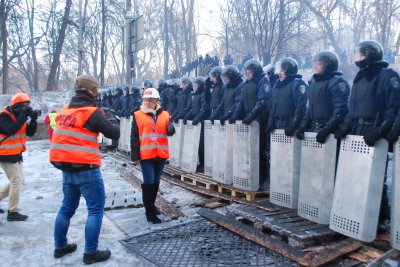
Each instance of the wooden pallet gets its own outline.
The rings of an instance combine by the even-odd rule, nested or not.
[[[245,205],[232,205],[226,208],[224,214],[233,218],[239,218],[237,220],[248,225],[251,225],[260,231],[288,243],[291,247],[296,247],[300,249],[304,249],[308,247],[321,244],[321,243],[337,239],[338,235],[326,225],[321,225],[305,219],[297,215],[297,211],[290,209],[280,207],[270,203],[271,208],[275,209],[275,211],[269,211],[263,210],[253,207],[249,207]]]
[[[204,188],[208,190],[216,191],[221,194],[225,194],[234,197],[246,199],[248,201],[253,201],[257,199],[264,199],[269,196],[269,191],[249,191],[232,187],[232,186],[219,183],[211,179],[211,177],[201,173],[197,173],[193,174],[184,172],[177,168],[173,167],[167,164],[163,172],[172,177],[179,178],[183,182],[199,187]]]
[[[341,239],[327,243],[318,249],[310,251],[304,251],[301,249],[290,245],[283,240],[277,239],[273,236],[262,232],[255,227],[239,222],[233,218],[209,209],[204,208],[198,211],[198,214],[231,231],[247,239],[257,243],[290,259],[304,266],[320,266],[351,252],[355,251],[364,245],[363,242],[348,238]]]

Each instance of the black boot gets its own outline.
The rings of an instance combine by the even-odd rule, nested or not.
[[[8,211],[8,213],[7,220],[10,221],[25,221],[28,217],[27,215],[23,215],[17,212],[12,212]]]
[[[77,248],[77,245],[75,244],[68,244],[66,248],[60,249],[55,249],[54,252],[54,257],[56,258],[60,258],[66,255],[67,254],[74,252]]]
[[[147,221],[149,221],[155,224],[157,224],[161,223],[161,221],[157,216],[155,213],[154,209],[153,194],[153,189],[154,185],[152,184],[143,184],[141,185],[142,189],[142,193],[143,203],[146,211],[146,215]]]
[[[105,250],[103,251],[97,250],[96,252],[91,254],[87,253],[84,253],[83,262],[86,264],[93,264],[93,263],[105,261],[109,259],[111,255],[111,253],[109,250]]]
[[[152,200],[154,211],[156,215],[160,215],[161,214],[159,210],[156,208],[155,203],[157,196],[157,195],[159,188],[159,184],[161,183],[154,183],[153,187],[153,191]]]

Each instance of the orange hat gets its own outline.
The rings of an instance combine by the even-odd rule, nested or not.
[[[11,106],[15,105],[19,103],[26,102],[30,102],[30,98],[27,94],[23,93],[18,93],[14,95],[11,99]]]

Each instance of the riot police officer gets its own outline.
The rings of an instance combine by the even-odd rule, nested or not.
[[[369,146],[374,146],[375,142],[384,137],[392,128],[393,123],[396,117],[400,103],[400,96],[399,75],[394,71],[388,67],[388,63],[383,60],[383,49],[380,43],[372,40],[360,41],[356,48],[356,66],[360,69],[354,80],[349,101],[349,109],[348,113],[340,127],[335,133],[335,138],[339,139],[343,138],[348,134],[364,136],[365,143]],[[390,211],[388,203],[386,185],[384,185],[379,222],[382,224],[385,220],[390,218]]]
[[[338,71],[338,58],[334,53],[327,51],[321,51],[314,58],[314,65],[315,73],[311,80],[308,91],[308,109],[299,129],[296,132],[297,138],[301,140],[304,139],[304,132],[308,131],[317,132],[316,139],[321,144],[325,143],[328,135],[335,132],[340,124],[344,119],[348,110],[347,106],[350,89],[348,83],[341,77],[342,73]]]
[[[247,120],[250,115],[253,120],[257,118],[251,115],[256,113],[252,113],[253,109],[256,107],[256,103],[258,99],[258,93],[259,85],[260,81],[264,78],[263,70],[261,64],[258,60],[254,59],[249,59],[251,60],[246,61],[244,65],[246,80],[243,84],[242,95],[239,104],[236,108],[232,119],[243,119],[245,116]],[[261,109],[263,107],[257,106]]]
[[[242,83],[243,81],[237,67],[233,65],[229,65],[224,67],[221,74],[222,80],[225,86],[221,103],[217,107],[210,117],[212,123],[217,119],[219,119],[222,125],[223,125],[227,119],[230,123],[234,123],[235,118],[231,119],[232,116],[236,108],[240,101],[242,92]]]
[[[200,114],[201,107],[204,100],[203,98],[204,94],[205,79],[202,77],[198,77],[193,80],[193,91],[190,95],[187,105],[186,114],[182,122],[186,125],[188,120],[192,120]],[[200,138],[198,156],[199,154],[199,164],[197,167],[197,172],[204,172],[204,126],[202,123],[201,127],[201,131]]]
[[[188,78],[186,77],[181,79],[182,86],[182,90],[180,90],[177,94],[177,107],[174,113],[172,116],[171,120],[177,123],[179,120],[184,118],[186,114],[186,110],[188,103],[190,97],[189,97],[193,90],[192,81]]]
[[[222,99],[223,95],[223,83],[221,77],[222,67],[214,67],[210,72],[208,77],[205,81],[205,85],[203,97],[202,106],[200,112],[193,120],[193,124],[195,125],[205,120],[209,119],[210,116],[215,110],[220,103]]]
[[[174,113],[176,109],[177,101],[177,95],[181,90],[179,87],[179,86],[174,79],[170,79],[166,81],[167,87],[168,88],[164,89],[165,93],[166,103],[166,107],[167,111],[171,114],[175,114]]]
[[[276,65],[276,72],[279,76],[279,80],[275,83],[271,93],[271,103],[268,124],[266,131],[267,133],[277,129],[284,129],[285,135],[289,136],[293,136],[296,130],[300,125],[306,111],[307,97],[306,93],[307,89],[306,83],[302,80],[302,76],[297,74],[298,70],[298,63],[292,58],[286,57],[279,60]]]
[[[140,94],[140,88],[136,86],[132,86],[130,90],[129,101],[129,115],[131,116],[135,111],[139,110],[142,102],[142,98]]]

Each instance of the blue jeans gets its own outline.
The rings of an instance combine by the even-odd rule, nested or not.
[[[159,183],[165,164],[166,160],[164,159],[160,159],[158,160],[141,160],[140,163],[143,176],[143,182],[145,184],[152,184]]]
[[[99,235],[101,228],[105,202],[105,190],[100,170],[100,168],[93,169],[79,172],[63,172],[63,192],[64,196],[61,207],[56,217],[54,233],[55,244],[55,248],[58,249],[67,247],[67,234],[71,219],[79,205],[81,194],[85,198],[88,211],[87,220],[85,230],[85,253],[93,253],[97,251]]]

